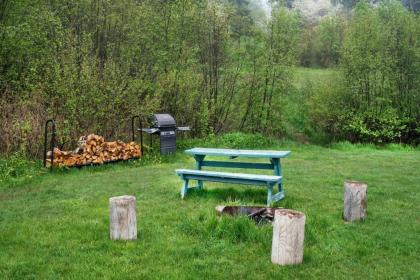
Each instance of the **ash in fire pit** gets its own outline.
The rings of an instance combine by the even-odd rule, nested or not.
[[[251,219],[255,221],[255,223],[260,224],[273,223],[275,210],[282,208],[263,207],[253,206],[229,206],[219,205],[215,207],[218,215],[222,215],[225,214],[233,216],[240,215],[247,215]]]

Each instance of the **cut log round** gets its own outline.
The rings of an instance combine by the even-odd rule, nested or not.
[[[344,184],[344,202],[343,219],[347,221],[354,221],[366,218],[367,214],[367,184],[361,182],[351,181],[346,181]]]
[[[128,196],[127,195],[123,196],[113,197],[109,199],[110,215],[110,240],[133,240],[137,239],[136,207],[136,198],[133,196]]]
[[[280,209],[275,211],[275,214],[273,228],[272,251],[271,258],[272,263],[283,265],[302,264],[304,247],[304,239],[305,223],[306,217],[304,213],[288,209]]]

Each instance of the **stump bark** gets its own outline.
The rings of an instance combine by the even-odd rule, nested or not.
[[[123,196],[113,197],[109,199],[110,215],[110,239],[115,240],[133,240],[137,239],[136,207],[136,198],[133,196],[127,196]]]
[[[367,212],[367,184],[361,182],[351,181],[346,181],[344,184],[344,207],[343,216],[344,220],[349,221],[354,221],[366,218]]]
[[[283,265],[302,264],[304,248],[304,233],[306,217],[304,213],[287,209],[280,209],[275,211],[273,227],[272,252],[271,257],[272,263]]]

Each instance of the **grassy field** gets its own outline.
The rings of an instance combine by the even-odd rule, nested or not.
[[[306,83],[310,82],[315,83],[319,83],[327,81],[331,79],[334,79],[334,74],[336,74],[337,70],[330,68],[319,68],[321,69],[311,68],[297,67],[294,72],[294,85],[299,89],[301,89],[305,84]]]
[[[175,168],[193,168],[194,161],[181,153],[160,163],[143,166],[135,163],[111,165],[104,167],[41,173],[11,187],[4,183],[0,188],[0,279],[92,279],[96,278],[107,279],[420,279],[420,245],[420,151],[400,149],[378,149],[367,146],[338,145],[328,148],[279,142],[268,148],[292,149],[292,155],[283,161],[286,198],[275,205],[303,211],[307,216],[305,239],[304,263],[298,266],[280,267],[270,263],[272,229],[270,225],[257,226],[243,217],[236,218],[216,217],[214,207],[219,204],[264,204],[266,196],[264,188],[207,183],[204,191],[191,193],[185,200],[180,200],[179,191],[182,182],[174,173]],[[137,196],[138,240],[134,242],[114,242],[109,240],[108,198],[125,194]],[[350,224],[342,221],[342,187],[345,179],[361,180],[368,183],[368,217],[367,221]]]

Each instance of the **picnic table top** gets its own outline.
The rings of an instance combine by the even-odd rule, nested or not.
[[[262,158],[260,157],[267,158],[283,158],[288,156],[292,151],[287,151],[265,150],[246,150],[230,149],[208,148],[194,148],[192,149],[185,150],[185,153],[192,155],[218,156],[240,157],[253,157],[258,158],[256,157]]]

